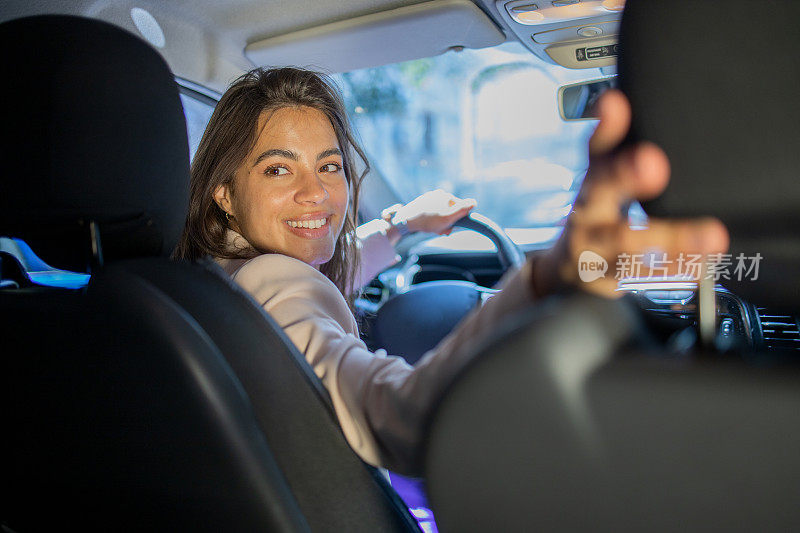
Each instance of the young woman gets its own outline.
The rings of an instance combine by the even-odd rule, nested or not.
[[[472,347],[510,315],[566,283],[578,283],[577,257],[587,248],[607,258],[657,249],[668,254],[723,252],[727,247],[727,232],[715,219],[677,222],[652,221],[647,230],[631,231],[620,208],[632,199],[656,196],[668,182],[669,166],[663,151],[647,143],[617,154],[615,150],[627,131],[631,113],[625,99],[619,92],[608,93],[600,102],[601,121],[590,142],[591,166],[561,238],[553,249],[504,279],[502,291],[469,317],[412,368],[400,358],[369,352],[361,340],[345,296],[380,262],[370,250],[391,249],[390,240],[397,237],[392,221],[378,221],[356,238],[356,217],[360,176],[356,171],[356,156],[368,171],[367,160],[354,138],[339,94],[322,75],[299,69],[253,70],[234,82],[219,102],[192,163],[190,208],[185,230],[175,255],[189,260],[210,254],[276,320],[309,362],[330,393],[339,420],[350,445],[366,462],[402,473],[419,473],[422,433],[431,405],[451,377],[468,361]],[[427,215],[414,214],[414,205],[405,206],[408,225],[445,233],[454,220],[470,210],[473,204],[439,193],[439,206]],[[613,296],[617,281],[610,275],[581,286],[587,290]],[[359,241],[374,265],[361,271],[359,265]]]

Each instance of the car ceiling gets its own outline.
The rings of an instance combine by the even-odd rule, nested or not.
[[[246,45],[262,40],[357,17],[424,3],[424,0],[141,0],[75,0],[68,2],[61,0],[5,0],[0,7],[0,20],[4,21],[25,16],[41,14],[69,14],[102,19],[139,34],[131,18],[131,9],[138,8],[146,10],[157,20],[165,37],[164,46],[159,49],[176,75],[220,92],[237,76],[254,66],[244,53]],[[499,28],[501,39],[516,39],[520,28],[512,29],[507,16],[501,16],[494,0],[473,0],[475,5]]]

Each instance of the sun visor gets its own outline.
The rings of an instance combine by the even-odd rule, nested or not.
[[[248,44],[245,48],[245,55],[255,66],[274,66],[291,65],[317,69],[331,73],[342,72],[438,55],[456,47],[481,48],[498,45],[506,40],[504,34],[486,14],[469,0],[436,0],[319,26],[269,38]]]

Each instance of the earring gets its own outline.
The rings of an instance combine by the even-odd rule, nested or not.
[[[225,217],[228,222],[233,218],[228,212],[225,212]]]

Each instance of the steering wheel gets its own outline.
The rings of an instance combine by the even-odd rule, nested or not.
[[[390,354],[404,357],[412,365],[426,352],[437,345],[469,311],[481,304],[486,294],[493,291],[471,282],[456,280],[426,282],[412,285],[406,291],[394,295],[385,302],[369,322],[368,326],[371,343],[374,347],[386,349]],[[499,225],[485,216],[475,213],[471,213],[456,222],[454,226],[472,230],[486,236],[495,243],[500,263],[504,270],[521,267],[525,261],[525,256]]]
[[[487,217],[477,213],[471,213],[454,223],[454,227],[460,227],[472,230],[488,237],[495,245],[497,250],[497,254],[504,272],[510,268],[519,268],[525,263],[525,257],[523,253],[519,248],[499,225]]]

